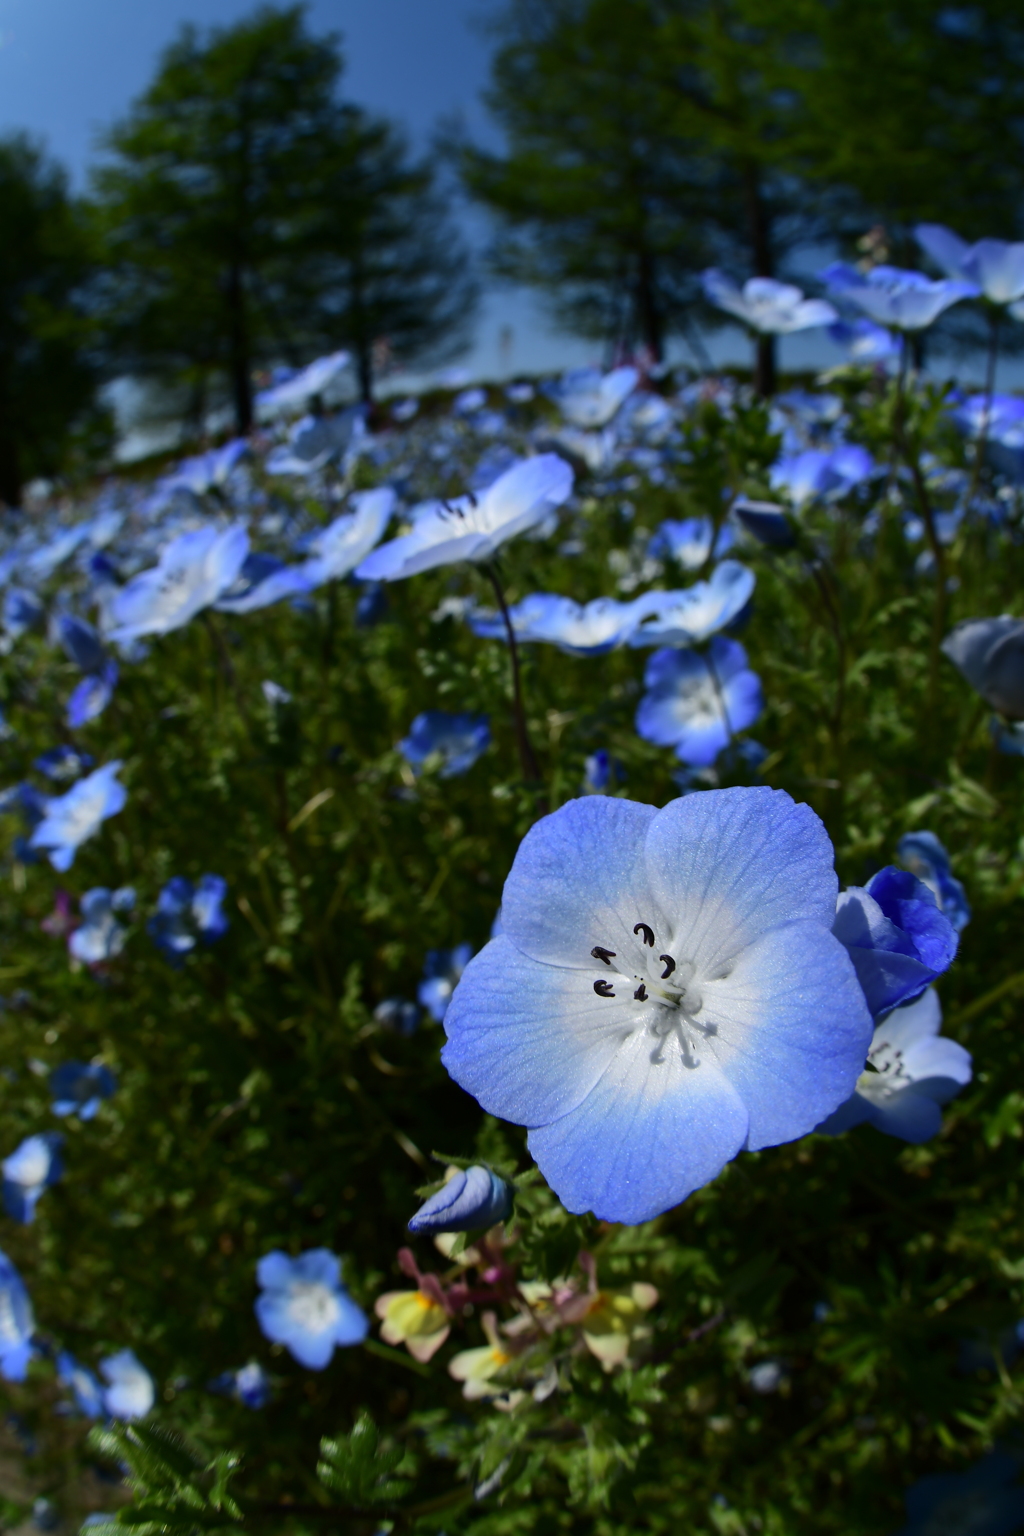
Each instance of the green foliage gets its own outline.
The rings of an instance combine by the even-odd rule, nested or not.
[[[127,1467],[126,1482],[136,1498],[105,1524],[93,1524],[99,1536],[110,1536],[129,1527],[140,1536],[190,1536],[191,1532],[229,1529],[242,1519],[241,1511],[228,1489],[237,1459],[222,1452],[207,1462],[191,1450],[180,1437],[145,1423],[91,1430],[89,1438],[93,1448],[103,1457]]]
[[[401,1448],[384,1446],[371,1416],[362,1412],[349,1436],[338,1439],[325,1438],[321,1441],[317,1475],[321,1482],[344,1503],[354,1506],[391,1505],[401,1500],[411,1486],[408,1478],[397,1474],[412,1470],[411,1459]]]

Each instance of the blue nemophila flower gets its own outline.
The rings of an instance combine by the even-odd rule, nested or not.
[[[971,909],[962,883],[952,875],[948,852],[937,836],[929,831],[906,833],[898,842],[896,852],[901,863],[930,889],[936,901],[959,934],[971,918]]]
[[[8,1214],[17,1221],[27,1224],[34,1220],[35,1208],[44,1190],[56,1182],[64,1172],[59,1152],[65,1138],[60,1133],[49,1132],[30,1136],[23,1140],[16,1150],[2,1161],[3,1183],[2,1188],[3,1204]]]
[[[58,1381],[71,1389],[77,1409],[87,1417],[99,1419],[105,1415],[103,1388],[96,1375],[67,1351],[59,1351],[56,1362]]]
[[[2,608],[2,622],[4,630],[13,639],[17,639],[31,629],[41,626],[45,612],[42,602],[35,593],[28,589],[13,586],[8,588],[4,596]]]
[[[1012,719],[1024,719],[1024,621],[1007,615],[996,618],[967,620],[957,625],[942,643],[942,650],[981,697],[996,710]]]
[[[451,502],[429,502],[417,513],[411,531],[374,549],[358,566],[355,574],[361,579],[399,580],[435,567],[460,561],[481,562],[491,559],[504,542],[539,525],[568,498],[572,488],[572,469],[560,456],[548,453],[518,461],[478,496],[470,495]]]
[[[133,887],[124,887],[114,890],[98,886],[84,893],[80,905],[83,922],[69,937],[69,950],[74,957],[85,964],[96,965],[116,957],[122,950],[127,938],[127,931],[117,920],[117,914],[132,911],[135,903],[135,892]]]
[[[61,611],[52,619],[51,636],[62,648],[70,660],[84,672],[89,673],[97,672],[103,665],[105,653],[99,634],[92,625],[72,614]]]
[[[709,767],[735,734],[752,725],[764,709],[760,678],[748,668],[746,652],[740,643],[717,636],[706,653],[668,648],[654,652],[645,667],[644,682],[647,690],[638,707],[635,722],[638,735],[656,745],[673,747],[681,761],[695,767]]]
[[[831,303],[820,299],[807,299],[801,288],[766,277],[751,278],[740,288],[718,269],[709,268],[702,275],[704,293],[710,303],[740,319],[752,329],[761,334],[788,334],[829,324],[839,319]]]
[[[60,745],[46,751],[34,760],[33,766],[47,777],[57,782],[61,782],[74,779],[91,766],[94,760],[89,754],[80,752],[74,748],[66,745]]]
[[[556,402],[564,417],[572,426],[583,429],[603,428],[616,414],[638,385],[640,376],[636,368],[626,365],[603,374],[598,369],[586,368],[570,370],[557,381],[545,387],[545,391]]]
[[[396,498],[394,490],[388,485],[354,495],[350,500],[353,510],[340,516],[314,538],[309,547],[309,555],[303,568],[313,586],[346,577],[366,558],[380,540],[394,512]]]
[[[283,1344],[300,1364],[315,1370],[326,1368],[337,1346],[349,1346],[361,1343],[368,1333],[369,1321],[342,1284],[340,1260],[326,1248],[311,1249],[294,1259],[279,1251],[272,1251],[259,1260],[256,1279],[262,1291],[255,1304],[256,1317],[263,1334],[272,1341]]]
[[[204,873],[196,884],[181,876],[172,877],[160,892],[156,910],[147,923],[147,931],[159,949],[174,963],[180,963],[180,958],[194,949],[199,941],[210,945],[228,931],[229,921],[222,909],[228,886],[223,877]]]
[[[512,1187],[503,1179],[488,1169],[476,1164],[465,1170],[450,1169],[442,1188],[429,1197],[408,1223],[409,1230],[417,1234],[460,1232],[490,1227],[507,1219],[512,1209]]]
[[[424,967],[423,979],[419,985],[417,994],[420,1005],[427,1010],[436,1023],[442,1023],[455,988],[459,981],[473,953],[472,945],[463,943],[449,950],[428,951]]]
[[[740,788],[690,795],[663,808],[596,796],[571,801],[530,829],[518,851],[502,897],[502,932],[469,963],[448,1009],[443,1061],[451,1075],[491,1113],[529,1127],[528,1146],[546,1178],[568,1210],[634,1224],[652,1218],[715,1177],[741,1149],[760,1149],[805,1135],[852,1093],[871,1039],[871,1021],[848,954],[831,933],[837,888],[831,843],[814,811],[769,788]]]
[[[136,575],[111,599],[109,637],[120,643],[151,634],[165,634],[188,623],[198,612],[214,603],[236,581],[249,550],[248,534],[243,523],[235,523],[222,530],[208,524],[176,536],[161,551],[157,565]]]
[[[103,1406],[110,1417],[128,1421],[143,1418],[151,1409],[155,1400],[155,1385],[152,1377],[130,1349],[124,1349],[101,1361],[99,1369],[108,1386],[103,1390]]]
[[[32,1341],[35,1330],[35,1321],[32,1306],[26,1289],[18,1271],[6,1254],[0,1252],[0,1377],[6,1380],[20,1382],[25,1380],[28,1364],[34,1353]]]
[[[914,232],[920,246],[949,277],[960,279],[977,286],[987,300],[996,305],[1008,305],[1024,297],[1024,243],[985,238],[970,245],[945,226],[933,224],[918,224]]]
[[[838,321],[827,329],[829,338],[845,349],[851,362],[861,364],[881,363],[899,356],[900,343],[889,330],[866,319],[852,321]]]
[[[270,1378],[259,1363],[253,1360],[243,1367],[224,1372],[209,1383],[209,1390],[231,1397],[250,1409],[257,1410],[266,1406],[271,1396]]]
[[[743,528],[760,543],[770,548],[791,549],[795,543],[795,535],[788,518],[782,508],[772,503],[748,500],[742,497],[733,504],[732,512]]]
[[[49,1075],[49,1088],[52,1096],[51,1111],[58,1116],[76,1114],[83,1122],[95,1117],[102,1101],[112,1096],[118,1086],[113,1072],[103,1064],[71,1061],[57,1066]]]
[[[750,601],[755,585],[755,574],[735,560],[726,559],[717,566],[708,580],[696,582],[692,587],[678,591],[646,594],[648,612],[642,616],[628,637],[628,643],[635,648],[650,646],[686,646],[705,641],[737,620]]]
[[[930,987],[918,999],[894,1009],[876,1028],[867,1058],[867,1065],[851,1098],[816,1129],[828,1134],[839,1134],[862,1123],[869,1123],[885,1133],[911,1143],[921,1143],[936,1134],[941,1126],[941,1105],[956,1095],[972,1078],[971,1055],[955,1041],[939,1036],[942,1018],[938,994]]]
[[[72,866],[78,848],[98,831],[105,820],[121,811],[127,800],[127,792],[116,776],[122,765],[116,760],[94,771],[79,781],[62,796],[43,798],[43,816],[28,842],[31,848],[48,850],[49,861],[56,870],[63,872]]]
[[[881,265],[864,272],[843,262],[834,262],[820,276],[835,293],[854,305],[876,323],[903,331],[923,329],[930,325],[949,307],[965,298],[977,297],[981,291],[975,283],[955,279],[931,280],[920,272]]]
[[[214,605],[219,611],[241,614],[262,609],[285,599],[304,594],[311,590],[312,584],[304,567],[300,565],[289,566],[275,557],[261,553],[251,553],[246,556],[235,579],[216,601]]]
[[[662,522],[649,541],[647,554],[654,559],[672,558],[686,570],[698,570],[713,555],[720,557],[733,545],[735,538],[733,531],[727,524],[721,527],[716,537],[713,521],[709,518],[691,518],[682,520],[667,520]]]
[[[875,462],[867,449],[854,445],[842,445],[829,449],[808,449],[779,459],[769,472],[772,489],[785,491],[794,505],[799,508],[814,499],[839,497],[846,494],[877,472]]]
[[[984,435],[989,441],[1004,442],[1010,446],[1019,446],[1024,438],[1024,399],[1010,395],[981,393],[955,398],[952,416],[957,425],[969,438],[977,438]]]
[[[995,1450],[966,1472],[925,1476],[909,1490],[905,1497],[908,1522],[896,1536],[1010,1536],[1019,1531],[1024,1520],[1024,1488],[1016,1484],[1022,1467],[1016,1456]]]
[[[314,397],[320,394],[338,379],[350,362],[350,353],[343,349],[318,358],[299,371],[283,370],[283,376],[274,378],[270,386],[257,393],[254,404],[261,418],[272,418],[303,410]]]
[[[430,761],[438,763],[440,777],[449,778],[467,772],[490,744],[491,736],[487,717],[434,710],[421,713],[413,721],[408,735],[398,743],[398,749],[415,774],[419,774]]]
[[[385,999],[374,1008],[373,1013],[374,1020],[383,1028],[405,1037],[413,1035],[419,1025],[420,1011],[417,1004],[407,999],[393,997]]]
[[[582,788],[585,794],[603,794],[611,791],[616,785],[624,780],[625,774],[622,765],[604,749],[600,749],[587,756],[584,763],[584,779]]]
[[[669,596],[664,593],[648,593],[625,604],[607,596],[581,605],[569,598],[547,593],[530,594],[509,609],[509,615],[517,641],[553,643],[568,654],[584,657],[601,655],[623,644],[634,632],[638,623]],[[467,616],[471,628],[479,637],[506,640],[507,630],[503,616],[499,613],[471,611]]]
[[[866,887],[851,887],[839,894],[833,932],[848,950],[872,1014],[876,1018],[903,1003],[913,1000],[953,962],[958,946],[958,934],[937,903],[931,890],[912,874],[888,865],[872,877]]]
[[[77,729],[97,718],[103,713],[111,701],[119,676],[118,666],[112,661],[107,661],[100,672],[86,677],[76,686],[69,698],[66,709],[66,723],[70,729]]]

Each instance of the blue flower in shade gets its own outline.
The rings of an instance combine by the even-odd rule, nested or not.
[[[75,688],[69,698],[66,709],[66,723],[70,729],[77,729],[97,718],[105,711],[111,700],[118,680],[119,672],[116,663],[108,661],[99,673],[85,677]]]
[[[226,1371],[209,1383],[209,1391],[232,1397],[238,1402],[253,1410],[261,1409],[269,1402],[271,1395],[271,1381],[262,1367],[257,1361],[250,1361],[246,1366],[233,1370]]]
[[[866,1065],[853,1096],[816,1129],[827,1134],[839,1134],[861,1123],[869,1123],[885,1133],[913,1144],[929,1140],[941,1127],[941,1107],[972,1079],[971,1055],[956,1042],[940,1036],[941,1010],[937,993],[930,987],[917,1000],[894,1009],[875,1030]]]
[[[899,356],[900,343],[889,330],[866,319],[851,321],[838,321],[827,329],[831,340],[845,349],[851,362],[859,364],[881,363]]]
[[[491,736],[487,717],[468,714],[454,714],[443,711],[427,711],[417,716],[412,723],[409,735],[398,743],[398,750],[416,774],[422,771],[429,759],[437,759],[440,777],[449,778],[467,772],[490,744]]]
[[[275,557],[261,553],[250,553],[246,557],[236,578],[217,600],[214,605],[217,610],[238,614],[243,614],[270,606],[284,599],[303,594],[311,590],[312,584],[303,566],[290,566]]]
[[[127,1421],[143,1418],[152,1408],[155,1398],[155,1385],[152,1377],[130,1349],[125,1349],[100,1361],[100,1372],[108,1385],[103,1391],[103,1406],[111,1417]]]
[[[794,505],[800,507],[815,499],[842,496],[875,474],[877,466],[867,450],[855,445],[842,445],[831,449],[809,449],[781,458],[771,469],[770,482],[773,489],[785,491]]]
[[[60,1351],[57,1356],[57,1375],[60,1382],[71,1389],[78,1410],[88,1418],[102,1418],[105,1413],[103,1387],[94,1373],[80,1363],[68,1351]]]
[[[638,370],[632,366],[624,365],[603,375],[599,369],[585,368],[569,370],[560,379],[545,387],[545,391],[554,399],[566,420],[573,426],[583,429],[603,428],[616,414],[638,385],[640,377]]]
[[[925,223],[917,225],[914,232],[920,246],[948,276],[976,285],[990,302],[1001,306],[1010,305],[1024,296],[1024,243],[1005,241],[991,238],[968,244],[945,226]]]
[[[718,269],[710,268],[702,274],[704,293],[709,302],[739,319],[760,334],[787,334],[832,323],[838,318],[834,307],[825,300],[805,298],[801,288],[766,277],[756,277],[748,280],[741,289]]]
[[[371,628],[384,619],[388,610],[388,602],[385,583],[377,581],[363,583],[362,589],[356,603],[355,614],[355,622],[358,628]]]
[[[650,608],[629,635],[629,644],[634,647],[657,645],[683,646],[702,642],[739,619],[751,598],[755,583],[754,574],[735,560],[727,559],[718,565],[708,580],[697,582],[690,588],[675,592],[645,594]]]
[[[692,650],[663,649],[651,654],[643,676],[647,691],[638,706],[635,724],[640,737],[657,745],[674,747],[680,760],[695,767],[710,766],[736,733],[752,725],[764,709],[760,679],[747,666],[746,652],[740,643],[717,636],[705,655]]]
[[[392,997],[384,1000],[376,1006],[373,1012],[374,1019],[381,1027],[404,1037],[408,1037],[414,1034],[418,1026],[420,1018],[420,1010],[416,1003],[404,998]]]
[[[640,620],[666,601],[669,595],[664,593],[648,593],[626,604],[605,596],[584,604],[554,594],[538,593],[527,596],[509,610],[509,616],[518,642],[551,642],[568,654],[584,657],[601,655],[623,644],[633,635]],[[471,612],[467,621],[479,637],[506,640],[508,631],[501,613]]]
[[[905,1498],[908,1522],[896,1536],[1014,1536],[1024,1523],[1024,1489],[1016,1484],[1021,1465],[1013,1455],[995,1450],[966,1472],[934,1475],[923,1478],[909,1490]]]
[[[58,1116],[76,1114],[83,1122],[95,1117],[102,1101],[112,1096],[118,1086],[113,1072],[103,1064],[71,1061],[57,1066],[49,1075],[49,1089],[52,1097],[51,1110]]]
[[[966,620],[956,626],[942,643],[942,650],[981,697],[996,710],[1012,719],[1024,719],[1024,620],[1004,615],[997,618]]]
[[[441,950],[428,952],[424,968],[424,978],[419,985],[417,994],[420,1005],[427,1010],[436,1023],[443,1022],[454,990],[473,953],[472,945],[464,942],[449,951]]]
[[[489,1169],[475,1165],[466,1170],[452,1170],[443,1187],[427,1199],[408,1223],[409,1230],[417,1234],[459,1232],[490,1227],[507,1219],[512,1209],[512,1187]]]
[[[47,751],[34,760],[33,766],[47,777],[57,782],[61,782],[74,779],[91,766],[94,760],[89,754],[80,752],[70,746],[60,745]]]
[[[872,320],[881,325],[904,331],[922,329],[932,324],[947,308],[963,299],[979,296],[980,290],[976,283],[952,279],[933,281],[920,272],[879,265],[865,272],[842,262],[835,262],[822,272],[821,277],[836,294],[853,304]]]
[[[956,424],[965,435],[973,439],[983,435],[989,440],[1019,447],[1024,436],[1024,399],[1010,395],[980,393],[956,398],[952,416]]]
[[[98,769],[79,781],[62,796],[43,799],[43,816],[28,842],[31,848],[48,850],[48,857],[53,867],[62,873],[72,866],[80,845],[97,833],[105,820],[121,811],[127,800],[127,792],[116,776],[122,765],[120,761],[114,761]]]
[[[505,541],[539,526],[571,494],[573,475],[570,466],[556,454],[543,454],[518,461],[479,495],[466,496],[455,501],[427,503],[416,516],[411,531],[374,549],[355,569],[358,579],[399,580],[435,567],[461,561],[481,562],[490,560]]]
[[[69,613],[58,613],[52,621],[52,634],[70,660],[84,672],[89,673],[97,672],[102,666],[105,658],[104,648],[98,633],[91,624]]]
[[[588,794],[601,794],[608,793],[624,780],[625,774],[621,764],[603,748],[586,757],[584,767],[583,793]]]
[[[261,417],[273,417],[304,409],[312,399],[334,383],[350,362],[351,353],[341,350],[317,358],[300,370],[283,369],[276,372],[269,387],[260,391],[255,398],[255,405]]]
[[[4,596],[2,610],[2,622],[4,630],[13,639],[17,639],[31,629],[41,626],[44,618],[44,607],[37,595],[29,589],[10,586]]]
[[[648,545],[648,555],[654,559],[672,558],[686,570],[698,570],[713,555],[720,557],[734,544],[734,533],[728,525],[723,525],[716,536],[713,521],[709,518],[694,518],[681,520],[665,520],[652,536]]]
[[[369,1321],[342,1284],[340,1260],[326,1248],[311,1249],[294,1260],[279,1250],[266,1254],[257,1264],[257,1281],[262,1291],[255,1304],[256,1317],[263,1334],[273,1342],[282,1343],[302,1366],[319,1371],[327,1366],[337,1346],[349,1346],[361,1343],[368,1333]]]
[[[849,1097],[864,1064],[872,1023],[848,955],[831,933],[837,887],[831,845],[818,817],[783,792],[759,787],[710,791],[674,801],[662,809],[621,799],[592,797],[571,801],[536,824],[521,843],[501,898],[502,933],[469,962],[448,1011],[443,1062],[454,1079],[492,1113],[529,1128],[528,1145],[542,1172],[567,1209],[629,1224],[649,1220],[712,1179],[741,1150],[763,1148],[803,1136]]]
[[[156,910],[147,923],[147,931],[157,946],[172,963],[180,964],[181,958],[196,947],[197,942],[213,943],[228,931],[229,922],[221,907],[227,893],[227,882],[220,876],[205,873],[196,884],[181,876],[172,877],[160,892]]]
[[[732,512],[745,530],[766,547],[784,550],[792,548],[795,543],[795,535],[792,527],[782,508],[768,502],[752,501],[742,498],[733,504]]]
[[[936,835],[926,830],[905,834],[897,844],[897,859],[930,889],[938,904],[959,934],[971,918],[971,909],[962,883],[952,875],[948,852]]]
[[[872,1014],[876,1017],[919,996],[953,962],[958,946],[958,933],[938,906],[931,890],[911,873],[887,866],[871,878],[866,887],[852,887],[839,894],[833,932],[848,950]]]
[[[0,1374],[5,1380],[20,1382],[25,1379],[29,1362],[35,1352],[32,1346],[35,1324],[32,1306],[25,1286],[16,1268],[6,1254],[0,1252]]]
[[[161,552],[157,566],[136,575],[112,599],[109,612],[110,620],[109,638],[119,643],[152,634],[165,634],[184,625],[225,593],[237,579],[249,550],[248,534],[243,523],[235,523],[222,530],[208,524],[175,536]]]
[[[31,1223],[34,1218],[36,1204],[46,1188],[55,1183],[62,1176],[63,1168],[58,1152],[65,1138],[59,1133],[50,1132],[33,1135],[25,1139],[13,1153],[2,1161],[3,1180],[2,1191],[4,1207],[12,1218],[24,1224]]]
[[[135,890],[129,886],[112,891],[107,888],[99,887],[85,892],[81,899],[80,905],[83,921],[69,938],[69,950],[74,957],[85,964],[96,965],[116,957],[123,948],[127,938],[127,931],[117,920],[117,914],[132,911],[135,901]]]

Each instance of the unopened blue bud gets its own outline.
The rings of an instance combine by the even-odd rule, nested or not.
[[[439,1190],[429,1198],[408,1223],[409,1230],[415,1233],[457,1232],[489,1227],[506,1219],[512,1208],[512,1188],[506,1181],[482,1166],[475,1165],[464,1171],[460,1170]]]

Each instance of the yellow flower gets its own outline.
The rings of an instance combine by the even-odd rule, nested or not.
[[[463,1382],[463,1396],[469,1400],[496,1396],[506,1391],[505,1387],[492,1381],[495,1374],[511,1362],[513,1357],[502,1345],[497,1332],[495,1314],[486,1312],[481,1319],[483,1328],[488,1340],[488,1345],[459,1352],[453,1357],[448,1366],[449,1373],[455,1380]]]
[[[412,1356],[422,1362],[428,1361],[447,1339],[451,1326],[444,1310],[432,1297],[419,1290],[386,1293],[377,1298],[374,1309],[378,1317],[382,1319],[381,1336],[384,1341],[393,1345],[405,1344]]]
[[[659,1300],[656,1287],[639,1281],[626,1290],[597,1291],[583,1323],[583,1339],[589,1349],[600,1362],[604,1370],[611,1371],[627,1362],[631,1342],[650,1336],[650,1330],[644,1323],[644,1316]]]

